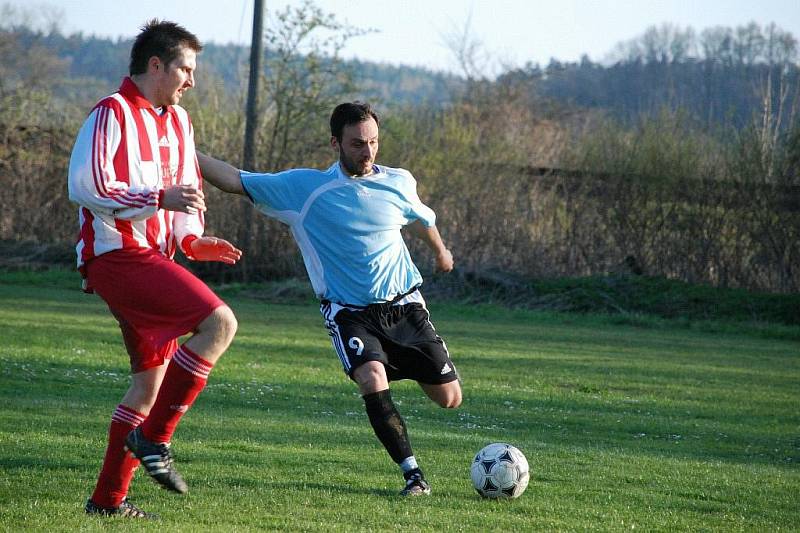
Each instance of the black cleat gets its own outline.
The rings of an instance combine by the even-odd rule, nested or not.
[[[125,442],[128,450],[141,461],[147,474],[163,487],[169,490],[182,494],[188,492],[188,486],[181,476],[173,467],[173,460],[169,443],[154,443],[144,438],[140,429],[138,427],[127,435]]]
[[[429,495],[431,494],[431,490],[430,486],[424,478],[422,473],[419,469],[415,469],[404,474],[406,481],[406,485],[400,493],[401,496],[410,496]]]
[[[124,499],[118,507],[106,508],[98,506],[89,498],[85,506],[85,511],[87,515],[108,516],[116,516],[128,518],[136,518],[156,520],[160,518],[157,514],[145,512],[126,499]]]

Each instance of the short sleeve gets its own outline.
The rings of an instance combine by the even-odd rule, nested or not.
[[[436,218],[435,212],[421,201],[417,192],[417,183],[415,179],[409,172],[405,171],[403,183],[403,193],[407,202],[405,213],[407,219],[410,223],[419,220],[427,227],[435,226]]]
[[[240,172],[241,181],[245,191],[252,201],[259,207],[275,212],[289,211],[298,212],[302,208],[306,195],[303,191],[304,189],[299,181],[302,177],[297,173],[290,170],[274,174],[264,173]]]

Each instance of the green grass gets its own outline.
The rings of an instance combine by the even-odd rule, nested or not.
[[[99,298],[77,291],[77,279],[57,273],[0,273],[0,530],[95,530],[122,529],[184,531],[308,530],[359,531],[418,530],[430,531],[639,530],[797,531],[800,520],[800,327],[783,325],[776,329],[719,322],[705,324],[644,316],[563,314],[431,302],[433,320],[448,344],[464,380],[464,403],[459,410],[443,410],[430,403],[414,383],[393,384],[394,396],[407,421],[416,453],[435,491],[430,498],[399,499],[400,474],[373,436],[354,385],[343,376],[314,303],[273,303],[259,292],[231,286],[222,290],[240,320],[240,330],[233,345],[213,372],[208,386],[179,428],[174,443],[180,469],[192,488],[187,496],[168,494],[138,472],[132,486],[131,500],[164,517],[157,525],[88,518],[81,511],[99,470],[110,415],[128,385],[127,361],[115,322]],[[492,441],[509,441],[524,451],[532,467],[531,485],[516,501],[482,501],[470,486],[469,465],[476,450]]]
[[[431,276],[427,283],[427,292],[444,295],[449,299],[465,302],[491,302],[510,307],[544,311],[615,314],[629,317],[643,315],[700,324],[720,321],[740,323],[800,326],[800,293],[785,294],[757,292],[731,288],[718,288],[706,285],[689,284],[683,281],[661,277],[635,275],[622,273],[590,276],[580,278],[536,279],[517,278],[504,273],[457,273]]]

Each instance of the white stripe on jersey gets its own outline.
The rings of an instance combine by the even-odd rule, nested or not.
[[[82,206],[79,210],[81,238],[76,247],[79,268],[87,260],[110,251],[125,248],[154,248],[171,258],[177,246],[186,235],[202,236],[203,232],[203,217],[201,213],[190,215],[157,210],[157,194],[159,189],[174,183],[174,178],[180,178],[181,184],[199,187],[193,132],[187,111],[179,106],[171,106],[168,113],[157,119],[151,107],[139,107],[134,98],[142,97],[127,78],[119,91],[100,101],[83,124],[72,151],[69,168],[69,187],[70,199]],[[159,120],[163,120],[164,134],[169,142],[169,161],[163,161],[159,143]],[[140,141],[150,150],[152,160],[144,161]],[[89,228],[83,208],[91,212],[92,222]],[[151,228],[153,243],[147,237],[149,220]],[[163,169],[169,169],[169,175],[164,179]],[[127,156],[123,160],[117,159],[123,154]]]
[[[293,235],[300,249],[312,287],[316,295],[324,295],[327,291],[327,285],[325,281],[324,269],[320,258],[316,250],[310,240],[301,222],[290,226]]]
[[[348,375],[352,367],[339,328],[335,321],[335,317],[343,308],[352,311],[362,311],[363,307],[355,307],[343,305],[333,302],[326,302],[320,305],[320,311],[325,321],[325,326],[329,333],[333,347],[345,371]],[[433,325],[430,321],[430,314],[427,309],[425,301],[419,290],[416,290],[391,305],[393,306],[414,303],[418,303],[422,306],[426,313],[428,325],[435,331]],[[449,354],[443,340],[442,341],[445,351]]]
[[[350,362],[337,324],[334,319],[336,315],[343,307],[332,303],[323,303],[320,308],[322,314],[325,319],[325,325],[329,332],[334,350],[337,354],[345,372],[349,375],[352,366]]]

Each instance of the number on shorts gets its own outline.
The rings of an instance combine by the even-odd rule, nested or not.
[[[364,347],[364,343],[360,338],[356,337],[351,337],[348,342],[349,347],[356,350],[356,355],[359,356],[362,354]]]

